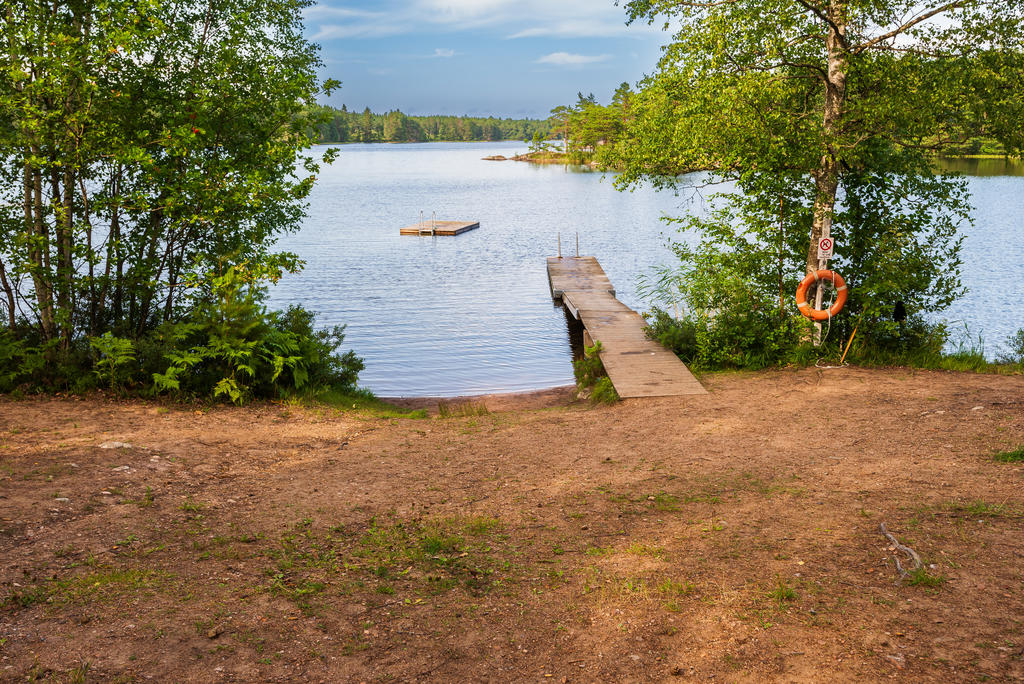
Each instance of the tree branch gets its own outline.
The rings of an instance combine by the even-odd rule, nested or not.
[[[951,9],[962,7],[964,3],[960,0],[945,4],[926,13],[918,16],[895,29],[887,33],[872,39],[850,50],[854,55],[859,54],[883,41],[893,38],[903,33],[914,26]],[[802,5],[802,0],[798,0]]]
[[[844,48],[848,48],[845,34],[840,28],[823,10],[804,0],[797,0],[797,3],[804,7],[830,26]]]

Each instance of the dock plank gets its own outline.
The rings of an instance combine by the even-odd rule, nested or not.
[[[552,296],[561,300],[569,312],[582,323],[591,339],[601,341],[602,349],[601,358],[607,373],[621,398],[693,395],[706,394],[705,390],[675,354],[645,335],[646,320],[616,298],[614,288],[595,257],[550,257],[547,261],[549,282]]]

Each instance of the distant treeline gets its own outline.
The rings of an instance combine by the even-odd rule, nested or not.
[[[340,109],[318,106],[309,114],[324,115],[325,122],[315,125],[320,143],[373,142],[487,141],[502,140],[530,140],[538,133],[544,138],[551,136],[551,124],[546,120],[525,119],[485,118],[461,116],[409,116],[397,110],[381,114],[374,113],[368,107],[361,112],[350,111],[343,104]]]

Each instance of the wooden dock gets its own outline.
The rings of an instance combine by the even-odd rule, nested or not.
[[[705,390],[676,355],[645,335],[646,320],[617,299],[612,285],[595,257],[548,257],[547,268],[552,297],[561,300],[571,315],[582,323],[589,338],[602,343],[601,361],[619,396],[623,398],[674,396],[705,394]]]
[[[471,222],[440,220],[427,220],[413,225],[401,228],[400,235],[423,235],[446,236],[454,236],[480,227],[479,222]]]

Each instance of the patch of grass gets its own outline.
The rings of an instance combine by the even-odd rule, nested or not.
[[[624,578],[621,582],[619,586],[621,592],[627,594],[637,594],[646,597],[648,593],[648,588],[643,578]]]
[[[2,605],[6,608],[27,608],[39,603],[45,603],[48,597],[48,593],[46,587],[42,585],[33,585],[33,586],[13,588],[10,594],[5,597]]]
[[[88,661],[84,661],[79,665],[69,670],[67,674],[69,684],[85,684],[87,680],[87,676],[91,666]]]
[[[193,500],[190,495],[179,507],[180,510],[192,513],[197,513],[201,511],[205,508],[206,504],[199,502]]]
[[[139,507],[144,508],[152,506],[155,500],[155,495],[151,487],[147,486],[141,498],[133,502]]]
[[[111,569],[98,571],[74,578],[58,580],[52,588],[52,599],[58,603],[94,603],[111,601],[127,594],[136,595],[141,592],[155,590],[168,581],[169,577],[166,573],[151,570],[133,569]]]
[[[974,517],[998,517],[1012,515],[1013,511],[1004,503],[991,503],[981,500],[976,500],[965,503],[954,503],[950,507],[953,511],[966,513],[968,515]]]
[[[514,567],[509,559],[497,557],[496,548],[507,542],[507,536],[499,532],[503,525],[497,518],[485,516],[403,520],[371,518],[367,526],[334,526],[324,529],[314,526],[307,517],[280,535],[279,542],[266,550],[264,554],[275,562],[264,571],[269,578],[265,589],[291,600],[307,614],[315,610],[315,597],[328,590],[349,594],[358,589],[389,595],[406,589],[435,595],[461,586],[474,595],[486,592],[508,579]]]
[[[423,409],[410,410],[401,408],[380,400],[368,390],[357,390],[353,392],[339,392],[335,390],[330,390],[317,396],[314,404],[320,404],[344,411],[356,411],[369,417],[384,418],[397,418],[424,419],[428,417],[427,411]]]
[[[420,547],[424,553],[435,557],[445,554],[452,554],[461,550],[463,542],[462,537],[449,534],[442,531],[426,533],[420,540]]]
[[[634,542],[626,549],[626,553],[632,555],[644,557],[664,558],[665,554],[664,548],[660,547],[656,547],[638,542]]]
[[[23,479],[27,481],[29,480],[40,479],[49,482],[60,476],[68,474],[73,471],[69,465],[63,464],[55,464],[41,468],[35,469],[24,474]]]
[[[781,578],[777,578],[776,585],[773,589],[768,592],[768,597],[775,600],[780,606],[788,602],[796,601],[797,593],[795,589],[789,586],[787,582]]]
[[[1002,355],[995,361],[990,361],[986,355],[985,340],[980,336],[973,336],[966,327],[960,331],[953,331],[952,340],[948,340],[945,332],[937,336],[933,335],[931,342],[909,350],[883,350],[873,347],[865,348],[855,344],[851,357],[858,365],[871,366],[902,366],[953,371],[1013,375],[1022,373],[1021,358],[1012,353],[1008,356]],[[955,342],[955,349],[948,353],[942,350],[947,341]],[[1015,344],[1011,338],[1011,347]]]
[[[585,552],[587,556],[594,556],[601,557],[610,555],[614,554],[614,549],[610,547],[588,547]]]
[[[310,615],[315,611],[310,599],[324,592],[327,586],[326,582],[318,581],[308,578],[304,578],[291,582],[285,573],[281,572],[272,576],[270,583],[270,591],[276,595],[283,596],[293,601],[305,615]]]
[[[475,402],[471,400],[457,401],[448,401],[442,400],[437,403],[438,414],[440,418],[464,417],[468,417],[489,415],[491,413],[483,402]]]
[[[1002,452],[995,455],[993,459],[999,462],[1012,463],[1024,462],[1024,446],[1011,451]]]
[[[500,530],[502,526],[500,521],[496,518],[485,516],[474,516],[467,519],[464,524],[463,528],[467,534],[475,536],[481,535]]]
[[[656,510],[668,512],[680,510],[679,501],[680,503],[679,497],[668,494],[664,492],[660,492],[654,496],[653,505]]]
[[[927,569],[923,567],[909,572],[907,582],[910,586],[939,587],[948,579],[943,575],[936,575],[929,573]]]
[[[1007,511],[1006,505],[1002,503],[997,504],[993,504],[980,500],[969,503],[966,507],[966,511],[973,516],[988,516],[995,517],[1004,515]]]

